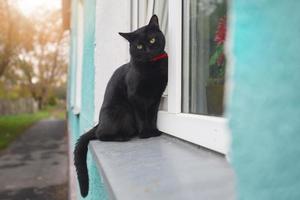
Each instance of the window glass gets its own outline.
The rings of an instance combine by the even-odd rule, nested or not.
[[[155,14],[158,16],[159,20],[160,27],[166,36],[167,34],[168,12],[168,0],[139,0],[137,1],[138,7],[138,23],[139,27],[146,25],[149,21],[152,15]]]
[[[224,51],[224,44],[226,32],[226,11],[227,9],[226,0],[187,0],[189,1],[183,1],[183,75],[182,108],[183,112],[188,113],[221,116],[223,113],[224,77],[226,69]]]
[[[149,21],[152,15],[154,14],[158,15],[160,28],[164,34],[166,38],[166,52],[168,49],[168,40],[167,36],[168,26],[168,0],[139,0],[135,3],[137,3],[138,11],[138,18],[137,22],[139,28],[149,23]]]
[[[136,1],[133,1],[133,7],[136,3],[137,9],[137,23],[138,27],[141,27],[149,23],[149,21],[152,15],[154,14],[158,15],[160,28],[164,34],[166,38],[166,45],[165,49],[167,53],[168,51],[168,33],[167,35],[168,29],[168,0],[140,0]],[[167,102],[168,104],[167,98],[168,94],[167,93],[168,90],[167,87],[162,96],[162,97],[159,110],[167,110]]]

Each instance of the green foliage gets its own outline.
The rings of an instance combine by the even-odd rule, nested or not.
[[[51,96],[50,98],[49,96],[48,103],[50,106],[55,106],[57,103],[56,97],[55,96]]]
[[[33,35],[34,37],[33,31],[34,27],[32,21],[22,15],[17,8],[14,1],[5,0],[1,0],[0,3],[0,45],[1,49],[0,58],[0,78],[4,75],[8,69],[14,66],[19,54],[23,50],[28,50],[32,49],[33,43]]]
[[[209,84],[222,84],[224,83],[225,71],[225,60],[220,63],[218,63],[218,61],[222,56],[224,60],[225,59],[224,54],[224,45],[218,45],[216,48],[215,52],[213,54],[210,58],[209,63],[210,71]]]
[[[66,112],[61,110],[60,110],[58,111],[57,111],[53,114],[55,118],[63,120],[67,119],[66,118]]]
[[[15,100],[26,97],[31,97],[30,93],[25,89],[19,85],[14,85],[12,86],[3,82],[0,79],[0,99]]]
[[[0,3],[0,89],[0,98],[9,99],[15,99],[25,97],[32,97],[38,102],[39,108],[43,108],[48,102],[54,103],[54,99],[50,99],[56,88],[65,88],[66,80],[68,53],[68,35],[62,26],[61,10],[55,10],[41,9],[36,11],[34,16],[26,17],[19,11],[15,0],[1,0]],[[63,90],[59,94],[61,99],[64,97]]]
[[[66,90],[67,92],[66,84],[63,85],[59,87],[54,88],[53,93],[53,94],[57,99],[66,100]]]
[[[28,128],[34,123],[43,119],[51,117],[52,118],[64,120],[66,117],[65,107],[51,106],[47,106],[43,111],[35,112],[37,113],[25,114],[14,115],[6,116],[1,116],[0,119],[0,150],[4,149],[14,140]]]
[[[44,118],[50,117],[49,116],[49,112],[45,111],[41,111],[33,114],[24,114],[8,116],[1,116],[0,119],[0,150],[5,148],[19,135],[27,128],[34,123]]]
[[[219,45],[221,46],[217,46],[215,51],[213,55],[211,57],[209,61],[209,65],[212,66],[210,65],[214,65],[216,64],[218,59],[223,53],[224,48],[223,45]]]

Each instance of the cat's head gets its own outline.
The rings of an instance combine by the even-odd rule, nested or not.
[[[158,17],[155,15],[153,15],[150,20],[149,24],[134,31],[129,33],[118,33],[122,36],[130,43],[130,53],[132,58],[137,61],[142,61],[146,62],[151,60],[152,59],[156,56],[164,52],[165,44],[165,38],[159,27]]]

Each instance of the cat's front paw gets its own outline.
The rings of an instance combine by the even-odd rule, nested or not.
[[[143,130],[139,135],[140,138],[144,138],[155,137],[159,136],[164,132],[162,132],[157,129],[153,129],[149,130]]]

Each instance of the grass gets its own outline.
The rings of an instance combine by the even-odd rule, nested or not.
[[[0,150],[1,150],[5,149],[8,145],[29,127],[36,122],[41,120],[42,119],[51,117],[59,119],[65,119],[65,113],[63,109],[56,109],[52,107],[45,109],[45,110],[30,114],[24,114],[5,116],[0,116]]]
[[[49,112],[49,117],[57,119],[65,120],[66,118],[66,114],[65,107],[57,106],[47,106],[45,109],[45,111]]]

